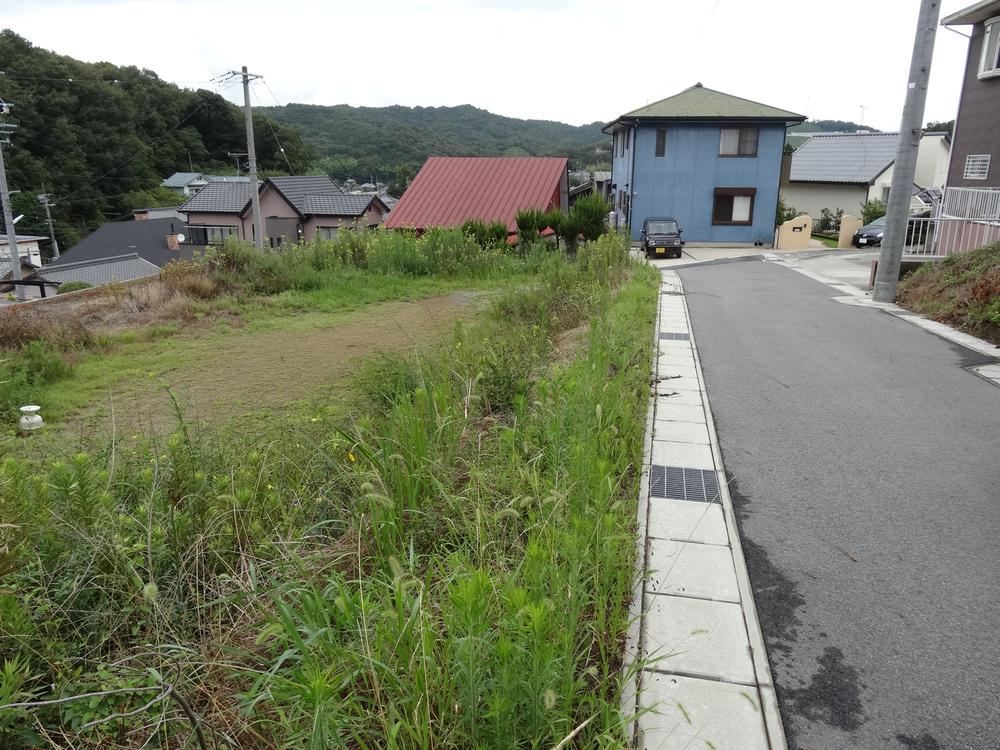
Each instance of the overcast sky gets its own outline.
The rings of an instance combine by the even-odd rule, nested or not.
[[[459,0],[427,2],[420,0],[283,0],[171,0],[0,0],[0,21],[39,46],[80,59],[141,66],[185,87],[210,87],[210,78],[243,64],[266,78],[255,90],[260,104],[297,102],[378,106],[392,104],[431,106],[469,104],[509,116],[558,120],[575,124],[609,120],[626,111],[673,94],[695,83],[821,119],[861,120],[883,130],[898,129],[918,9],[918,0],[757,0]],[[939,28],[925,120],[952,120],[956,112],[968,40],[951,31]],[[943,0],[942,17],[971,4],[973,0]],[[235,101],[239,93],[233,86],[222,93]]]

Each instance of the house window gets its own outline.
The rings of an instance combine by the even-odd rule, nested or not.
[[[742,127],[738,128],[721,128],[719,152],[720,156],[756,156],[758,145],[758,127]]]
[[[323,239],[333,240],[336,239],[338,231],[338,227],[326,226],[320,226],[317,230],[318,236]]]
[[[881,193],[881,202],[888,204],[890,191],[890,186],[883,186]]]
[[[978,75],[979,79],[1000,76],[1000,17],[996,17],[985,22],[985,27]]]
[[[231,237],[238,238],[237,226],[201,226],[189,225],[186,244],[199,245],[218,245],[223,243],[227,238]]]
[[[971,154],[966,156],[963,178],[969,180],[987,180],[991,158],[991,154]]]
[[[661,157],[665,156],[666,144],[666,137],[667,133],[666,128],[656,128],[655,155],[657,157]]]
[[[751,225],[752,221],[754,200],[756,192],[756,188],[715,188],[712,222],[715,225]]]

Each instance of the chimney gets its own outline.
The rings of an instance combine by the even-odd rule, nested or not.
[[[138,209],[133,211],[133,216],[134,220],[148,220],[149,215],[147,210],[140,210]]]
[[[168,250],[177,252],[179,249],[179,237],[177,233],[166,234],[166,245]]]

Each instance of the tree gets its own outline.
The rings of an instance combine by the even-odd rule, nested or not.
[[[955,119],[947,121],[932,121],[927,123],[924,128],[924,132],[944,132],[951,136],[954,134]]]
[[[867,225],[886,214],[887,207],[884,202],[878,199],[873,199],[862,205],[862,220],[864,225]]]
[[[578,199],[573,205],[569,214],[574,220],[584,238],[589,241],[595,240],[606,231],[606,220],[611,208],[610,204],[596,192]]]

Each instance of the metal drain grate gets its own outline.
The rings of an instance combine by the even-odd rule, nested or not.
[[[650,475],[650,495],[656,497],[679,499],[707,502],[720,502],[718,478],[716,471],[667,466],[652,465]]]
[[[690,341],[690,335],[686,333],[681,333],[661,332],[659,335],[660,340],[667,340]]]

